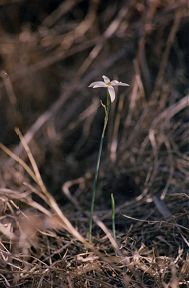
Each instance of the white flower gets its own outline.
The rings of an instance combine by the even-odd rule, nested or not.
[[[128,84],[115,80],[109,81],[111,80],[107,77],[103,75],[102,78],[104,79],[104,83],[103,81],[99,81],[91,83],[89,86],[90,87],[95,88],[104,87],[102,88],[107,88],[110,96],[111,101],[112,103],[115,99],[115,91],[113,86],[129,86]]]

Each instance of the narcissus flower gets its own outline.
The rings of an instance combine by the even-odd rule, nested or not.
[[[110,81],[110,80],[107,76],[103,75],[102,77],[104,81],[105,82],[101,81],[97,81],[90,84],[89,87],[96,88],[101,88],[99,87],[107,88],[108,92],[110,96],[111,101],[112,103],[115,99],[115,91],[114,86],[129,86],[128,84],[114,80]]]

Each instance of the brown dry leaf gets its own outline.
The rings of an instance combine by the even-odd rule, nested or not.
[[[37,241],[37,231],[40,230],[43,224],[43,218],[33,212],[29,211],[25,211],[24,213],[20,215],[18,219],[19,231],[19,241],[18,245],[22,250],[23,254],[28,254],[28,250],[31,246],[35,246],[35,245]]]
[[[44,218],[42,229],[42,230],[46,229],[44,230],[48,229],[59,230],[64,228],[63,225],[62,221],[60,219],[57,215],[52,215],[48,217],[46,215]]]
[[[58,215],[53,215],[49,217],[46,217],[48,216],[41,214],[36,213],[38,212],[30,211],[28,210],[21,214],[18,219],[19,232],[19,236],[18,247],[21,248],[23,253],[27,255],[28,253],[28,249],[32,246],[36,246],[37,242],[37,233],[40,231],[45,231],[48,229],[53,229],[57,230],[62,228],[62,224],[59,219]]]

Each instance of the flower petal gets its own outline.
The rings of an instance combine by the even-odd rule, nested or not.
[[[110,83],[110,79],[106,76],[104,75],[101,77],[103,78],[105,83],[108,84],[106,83]]]
[[[112,80],[114,81],[111,81],[111,85],[114,86],[130,86],[126,83],[120,82],[116,80]]]
[[[109,86],[108,89],[108,90],[110,97],[112,103],[115,99],[115,91],[113,87]]]
[[[117,86],[119,83],[120,82],[116,80],[112,80],[111,83],[112,86]]]
[[[106,87],[106,84],[102,81],[95,81],[97,82],[93,82],[87,87],[97,88],[102,87]]]
[[[131,86],[129,84],[121,82],[119,82],[118,86]]]

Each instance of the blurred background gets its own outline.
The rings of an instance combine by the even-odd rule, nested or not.
[[[0,249],[1,287],[96,287],[188,287],[189,263],[188,249],[189,165],[189,0],[184,0],[0,0],[0,183]],[[86,238],[88,233],[88,218],[91,202],[91,193],[104,117],[104,112],[100,102],[105,100],[106,93],[105,89],[92,89],[88,87],[91,82],[102,81],[102,75],[127,83],[130,87],[120,87],[116,92],[116,100],[112,103],[110,116],[104,144],[96,198],[95,215],[93,234],[94,251],[85,246],[80,235]],[[46,187],[52,198],[40,183],[23,168],[27,165],[32,166],[27,153],[20,142],[18,127],[24,137],[24,141],[30,148]],[[117,244],[108,231],[112,232],[112,217],[111,194],[114,195],[116,211],[115,223]],[[52,199],[57,200],[57,207]]]
[[[189,5],[188,0],[177,1],[155,0],[108,1],[90,0],[58,0],[48,1],[0,0],[0,141],[24,157],[23,149],[15,132],[15,126],[21,130],[34,155],[48,189],[57,197],[62,199],[61,188],[66,181],[83,176],[90,182],[94,171],[104,115],[98,98],[104,99],[104,89],[93,90],[87,87],[93,81],[102,80],[102,75],[128,83],[130,87],[126,89],[120,88],[117,94],[116,102],[112,105],[111,118],[105,144],[101,175],[100,190],[109,195],[112,191],[116,193],[116,200],[119,204],[135,196],[160,193],[165,196],[168,190],[175,189],[176,183],[182,183],[184,192],[187,178],[184,158],[188,153],[188,125],[187,94],[189,90]],[[18,178],[13,181],[19,182]]]

